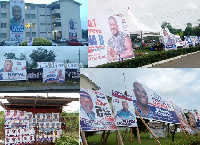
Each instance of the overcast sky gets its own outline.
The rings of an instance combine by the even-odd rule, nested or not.
[[[97,0],[99,1],[92,0],[88,0],[88,15],[94,14],[115,15],[119,13],[124,14],[127,12],[128,7],[129,7],[132,13],[145,24],[150,27],[154,23],[152,22],[156,21],[161,25],[163,21],[170,22],[171,26],[175,28],[181,28],[185,30],[186,25],[189,21],[190,22],[194,25],[193,26],[197,25],[198,21],[196,21],[200,19],[200,1],[198,0],[169,0],[165,1],[161,0],[122,0],[124,1],[118,0]]]
[[[80,94],[78,93],[47,93],[49,94],[45,93],[21,93],[23,94],[19,93],[0,93],[0,96],[23,96],[21,95],[26,96],[42,96],[47,97],[47,95],[50,96],[63,97],[78,98],[80,97]],[[62,109],[66,112],[73,112],[79,110],[80,104],[80,102],[78,101],[74,101],[70,103],[69,102],[68,106],[66,106]],[[5,103],[8,101],[5,99],[0,99],[1,102]],[[3,107],[0,106],[0,111],[4,110]]]
[[[112,90],[122,92],[127,91],[130,96],[133,92],[132,93],[133,86],[133,82],[137,81],[145,85],[151,89],[159,95],[165,100],[172,101],[183,109],[197,109],[200,113],[200,104],[199,106],[200,98],[199,96],[200,92],[200,68],[192,69],[184,68],[186,69],[165,68],[167,69],[155,68],[135,68],[137,69],[131,68],[116,69],[114,68],[111,69],[107,68],[100,69],[94,68],[88,69],[81,69],[81,74],[85,74],[87,76],[95,83],[100,87],[102,92],[106,94],[111,96]],[[123,80],[125,75],[125,81]],[[124,77],[123,75],[124,72]]]

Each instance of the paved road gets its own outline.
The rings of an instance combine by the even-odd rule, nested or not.
[[[151,68],[200,68],[200,53],[196,53],[196,54],[185,56],[187,57],[180,58],[166,63],[154,66]]]

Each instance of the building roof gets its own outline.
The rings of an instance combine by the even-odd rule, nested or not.
[[[97,84],[93,82],[90,78],[83,74],[80,74],[80,77],[82,77],[89,81],[92,85],[94,85],[95,88],[98,88],[96,90],[102,89],[97,85],[95,85]]]
[[[4,108],[16,107],[34,107],[32,108],[39,107],[59,107],[66,106],[73,101],[79,101],[79,98],[71,98],[57,97],[53,97],[35,96],[3,96],[5,97],[0,97],[0,99],[7,99],[8,103],[1,103],[1,106]]]
[[[80,3],[73,0],[57,0],[59,1],[52,2],[50,5],[56,4],[57,2],[68,1],[72,2],[79,5],[79,6],[83,4],[80,4]]]

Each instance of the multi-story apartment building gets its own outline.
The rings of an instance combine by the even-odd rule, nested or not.
[[[28,37],[35,37],[50,38],[54,40],[56,40],[60,38],[69,38],[69,22],[72,18],[76,23],[77,34],[77,38],[82,38],[82,33],[80,15],[80,6],[81,4],[72,0],[59,0],[57,1],[52,3],[48,5],[44,4],[25,3],[25,39]],[[1,11],[0,20],[0,25],[1,23],[0,32],[0,41],[6,40],[10,40],[10,2],[8,1],[0,1],[0,13]]]

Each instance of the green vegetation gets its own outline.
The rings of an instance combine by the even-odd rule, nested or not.
[[[187,140],[186,142],[186,138],[184,134],[185,133],[176,133],[175,136],[175,142],[172,143],[172,136],[173,135],[169,134],[169,137],[165,138],[158,138],[158,139],[161,144],[162,145],[186,145],[190,144]],[[150,138],[150,133],[148,132],[144,133],[140,133],[141,143],[141,145],[157,145],[156,141],[152,138]],[[91,144],[100,145],[101,145],[100,141],[101,139],[101,135],[99,134],[100,135],[96,135],[88,137],[88,141],[89,145]],[[130,139],[131,135],[130,133],[126,135],[123,142],[125,144],[123,145],[128,145],[132,144],[136,145],[140,145],[136,137],[133,138],[133,142],[131,143]],[[116,140],[116,136],[115,132],[112,132],[109,136],[107,142],[108,145],[115,145],[117,144]],[[200,140],[200,136],[191,135],[189,136],[192,142]]]
[[[97,66],[97,68],[134,68],[141,67],[145,65],[151,64],[159,61],[164,60],[178,56],[183,55],[189,53],[200,51],[200,46],[195,46],[197,47],[184,48],[180,48],[177,50],[163,51],[152,54],[144,55],[134,58],[126,60],[122,62],[114,62]]]
[[[72,136],[66,135],[62,135],[60,139],[57,141],[56,145],[79,145],[79,141],[76,141]]]
[[[32,46],[52,46],[52,42],[48,40],[45,38],[37,38],[37,37],[33,39],[33,43]],[[23,42],[22,45],[23,46],[27,46],[27,40]]]

